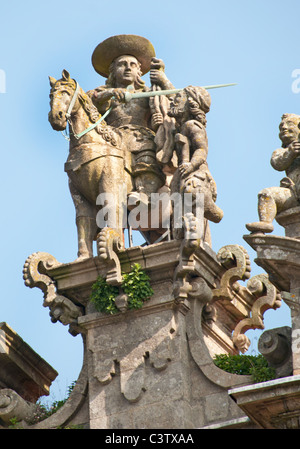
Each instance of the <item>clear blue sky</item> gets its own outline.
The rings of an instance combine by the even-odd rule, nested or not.
[[[271,152],[279,146],[278,127],[282,113],[290,112],[300,113],[300,95],[292,92],[292,72],[300,66],[299,52],[300,34],[299,20],[300,6],[299,0],[278,0],[224,1],[180,0],[115,2],[70,0],[46,2],[30,0],[26,2],[2,2],[0,13],[0,71],[6,75],[6,93],[0,93],[2,218],[1,223],[1,296],[0,321],[5,321],[28,343],[60,373],[51,393],[53,399],[64,397],[68,385],[77,378],[82,362],[82,344],[79,336],[74,338],[69,335],[67,328],[59,323],[51,324],[47,309],[42,307],[43,298],[41,290],[25,288],[22,277],[22,270],[25,259],[35,251],[46,251],[63,263],[75,260],[77,251],[74,210],[63,167],[68,153],[68,143],[48,124],[49,96],[48,74],[58,79],[65,67],[86,91],[102,84],[104,80],[94,70],[91,64],[91,54],[98,43],[115,34],[136,34],[144,36],[153,43],[158,57],[164,60],[168,77],[176,87],[237,82],[239,86],[211,91],[212,106],[208,116],[209,166],[218,188],[218,205],[224,210],[224,219],[217,225],[212,225],[213,248],[216,252],[226,244],[241,244],[247,249],[251,258],[253,275],[262,272],[254,263],[255,254],[243,239],[246,222],[257,220],[257,194],[261,188],[278,185],[283,174],[273,170],[270,165]],[[285,305],[277,311],[265,313],[266,329],[290,324],[289,311]],[[283,229],[276,225],[274,234],[283,235]]]

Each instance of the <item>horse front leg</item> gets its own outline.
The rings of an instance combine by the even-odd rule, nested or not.
[[[71,180],[69,182],[69,186],[72,198],[75,206],[76,214],[76,221],[78,244],[78,258],[75,260],[77,261],[93,257],[93,241],[95,240],[97,231],[96,217],[96,213],[95,206],[91,205],[80,193],[73,184]]]

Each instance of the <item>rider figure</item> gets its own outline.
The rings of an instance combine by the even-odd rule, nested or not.
[[[131,172],[135,180],[135,187],[138,192],[143,192],[147,194],[156,193],[159,188],[164,185],[165,177],[156,159],[156,152],[154,140],[157,127],[156,120],[156,114],[151,114],[151,111],[148,98],[141,98],[133,99],[126,104],[125,99],[125,94],[128,88],[132,92],[142,92],[151,90],[145,85],[145,82],[140,78],[150,70],[150,82],[162,89],[169,89],[174,88],[165,75],[163,61],[156,58],[154,48],[148,40],[139,36],[129,35],[122,35],[108,38],[97,46],[92,57],[92,62],[95,69],[99,74],[107,78],[106,84],[91,91],[92,98],[100,113],[104,114],[112,105],[112,109],[105,120],[108,124],[116,128],[121,135],[127,149],[132,155],[132,166],[125,168]]]

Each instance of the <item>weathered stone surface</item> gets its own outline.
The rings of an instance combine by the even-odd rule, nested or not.
[[[48,395],[51,383],[54,381],[58,374],[55,370],[32,349],[7,323],[3,322],[0,325],[0,381],[1,387],[13,390],[18,395],[26,401],[34,403],[43,395]]]
[[[286,237],[270,236],[250,234],[243,237],[257,252],[256,263],[265,269],[273,283],[281,292],[281,297],[290,308],[291,312],[292,330],[292,340],[293,374],[300,374],[300,352],[298,346],[300,331],[300,286],[299,281],[300,277],[300,245],[298,239]]]
[[[81,371],[74,387],[69,397],[63,406],[55,413],[48,418],[34,425],[28,425],[25,420],[22,422],[22,426],[27,429],[47,429],[70,428],[74,427],[83,428],[90,428],[89,417],[88,384],[88,376],[86,354],[85,350],[83,363]]]
[[[12,419],[16,419],[19,421],[24,420],[28,420],[32,417],[34,412],[36,408],[35,404],[25,400],[14,391],[10,389],[5,388],[0,390],[0,420],[8,425]]]
[[[56,283],[56,294],[63,295],[71,301],[84,307],[85,313],[77,318],[77,329],[84,337],[86,357],[84,379],[89,386],[81,400],[76,402],[75,412],[62,412],[60,422],[73,422],[70,413],[92,428],[102,427],[111,428],[118,424],[119,428],[146,426],[146,416],[152,416],[159,407],[159,419],[149,422],[149,426],[170,427],[171,423],[173,428],[200,427],[242,417],[242,412],[228,397],[227,389],[240,385],[249,385],[253,380],[248,376],[240,376],[222,371],[214,363],[212,358],[217,353],[237,353],[231,333],[239,322],[249,318],[260,296],[237,282],[249,277],[250,270],[245,251],[240,247],[231,247],[227,257],[221,264],[214,252],[205,243],[194,247],[182,241],[177,240],[155,244],[141,248],[132,247],[118,253],[122,271],[129,270],[131,263],[140,263],[150,277],[154,295],[138,310],[128,310],[112,315],[99,314],[89,300],[92,286],[98,275],[106,271],[102,261],[97,257],[51,267],[42,273]],[[181,412],[174,415],[174,404],[187,411],[183,419]],[[207,320],[207,311],[212,303],[214,313],[211,320]],[[225,276],[227,286],[222,295],[214,294],[220,291]],[[218,401],[223,404],[220,410],[212,408]],[[239,254],[244,262],[238,263]],[[57,422],[53,417],[51,427]],[[174,287],[179,281],[179,289]],[[224,275],[229,271],[229,278]]]
[[[212,322],[206,322],[202,311],[212,299],[212,290],[219,285],[227,267],[221,265],[210,248],[204,244],[181,256],[180,252],[183,248],[181,241],[169,241],[142,248],[129,248],[119,253],[122,269],[129,270],[130,262],[140,263],[150,277],[154,295],[138,310],[128,310],[112,316],[98,313],[88,299],[92,285],[102,271],[102,261],[98,258],[56,265],[45,272],[56,284],[56,294],[62,294],[71,301],[84,305],[86,313],[78,317],[77,328],[83,334],[86,355],[79,399],[72,401],[73,394],[56,417],[38,425],[43,428],[64,422],[72,424],[75,420],[91,427],[120,428],[156,427],[163,428],[195,428],[241,416],[241,412],[228,397],[227,388],[251,383],[251,378],[227,373],[216,367],[212,359],[215,353],[225,352],[236,353],[231,336],[231,331],[240,319],[247,316],[256,297],[251,298],[251,292],[247,290],[247,295],[237,288],[231,306],[232,327],[224,326],[221,311],[226,309],[219,307],[217,297],[213,303],[217,312]],[[178,279],[184,279],[185,299],[179,301],[174,289],[174,280]],[[219,400],[224,404],[220,412],[207,409],[206,403],[213,405]],[[158,417],[147,422],[147,416]],[[184,267],[187,262],[190,269],[185,272]]]
[[[273,329],[265,331],[260,337],[258,343],[258,349],[261,354],[266,358],[270,366],[276,370],[276,378],[287,377],[293,374],[292,340],[291,337],[292,329],[287,326],[279,328]]]
[[[229,391],[229,395],[236,401],[239,406],[251,419],[255,423],[261,428],[268,429],[299,429],[300,423],[300,391],[299,389],[300,379],[299,375],[292,376],[261,383],[255,385],[236,388]]]

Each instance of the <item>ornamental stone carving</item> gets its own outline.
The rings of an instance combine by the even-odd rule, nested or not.
[[[300,116],[295,114],[283,114],[281,122],[279,126],[279,137],[282,143],[282,147],[274,151],[271,158],[271,164],[274,169],[280,171],[286,171],[286,176],[280,181],[280,187],[272,187],[263,189],[258,195],[258,205],[259,221],[246,224],[248,230],[254,233],[260,232],[264,233],[268,233],[272,232],[274,228],[272,223],[275,217],[278,223],[284,225],[287,237],[300,238],[299,199],[299,157],[300,151],[299,132]]]
[[[78,333],[77,326],[77,318],[83,314],[80,308],[67,298],[57,293],[55,282],[46,273],[47,269],[60,265],[54,257],[47,253],[43,252],[37,252],[28,257],[24,265],[23,272],[23,276],[26,286],[32,288],[36,287],[41,289],[44,294],[44,298],[43,307],[49,307],[51,320],[54,322],[60,321],[63,325],[69,325],[69,330],[71,334],[75,335]]]

